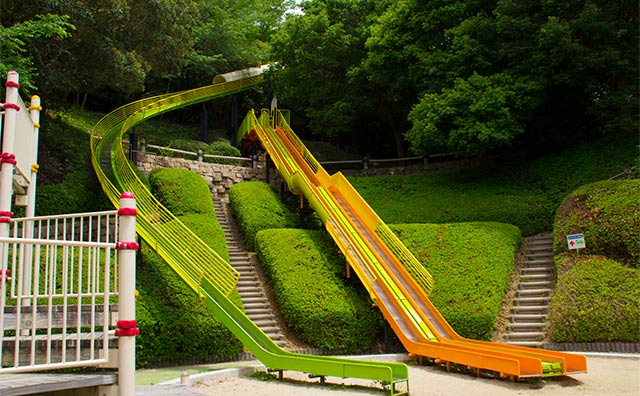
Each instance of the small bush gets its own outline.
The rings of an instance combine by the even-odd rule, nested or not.
[[[230,207],[240,229],[242,236],[245,248],[251,251],[255,249],[255,239],[256,235],[260,230],[276,228],[294,228],[297,224],[295,215],[287,209],[286,205],[281,202],[275,192],[268,184],[261,182],[244,182],[233,185],[229,192]]]
[[[362,285],[357,289],[346,284],[345,275],[345,261],[334,244],[325,232],[289,229],[272,229],[258,232],[256,239],[256,247],[259,259],[272,282],[275,296],[288,326],[297,332],[307,342],[317,347],[353,353],[369,349],[382,325],[382,316],[372,308],[370,300]]]
[[[521,238],[520,231],[514,226],[497,223],[460,223],[458,224],[411,224],[390,226],[407,247],[434,277],[435,286],[430,299],[454,329],[462,336],[474,339],[489,340],[494,329],[503,298],[508,289],[516,251]]]
[[[556,263],[560,268],[550,316],[552,336],[555,342],[583,342],[616,341],[635,342],[640,341],[640,307],[638,303],[640,299],[640,270],[626,267],[619,263],[601,256],[577,256],[567,254],[556,257]]]
[[[578,233],[583,233],[586,241],[586,247],[581,253],[601,255],[626,263],[631,266],[640,267],[640,200],[638,199],[640,190],[640,180],[623,180],[621,181],[604,181],[590,184],[580,187],[567,197],[558,210],[554,229],[555,237],[555,248],[558,253],[567,252],[566,235]]]
[[[239,149],[224,141],[216,141],[210,144],[201,141],[193,140],[176,139],[171,141],[168,147],[172,148],[196,153],[201,150],[203,154],[233,157],[240,157],[241,154]],[[203,161],[208,162],[237,165],[238,164],[238,160],[228,159],[209,158],[205,157]],[[165,150],[160,153],[167,156],[174,156],[175,154],[169,150]]]
[[[166,208],[176,216],[180,216],[189,213],[196,214],[200,214],[211,217],[215,217],[215,212],[209,187],[202,177],[196,173],[188,170],[175,168],[156,168],[149,173],[149,180],[153,194]]]

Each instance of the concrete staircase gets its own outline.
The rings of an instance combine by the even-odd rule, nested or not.
[[[545,339],[548,312],[551,296],[555,283],[555,270],[553,256],[553,237],[551,233],[545,233],[526,238],[523,243],[523,249],[522,262],[518,263],[520,271],[517,289],[506,330],[505,339],[508,344],[532,347],[542,347]]]
[[[280,327],[274,310],[267,295],[267,290],[263,281],[262,271],[257,261],[247,252],[243,250],[240,237],[232,217],[229,215],[227,205],[217,198],[214,204],[217,219],[225,234],[231,265],[241,274],[237,287],[247,316],[268,336],[281,347],[285,347],[287,343]]]

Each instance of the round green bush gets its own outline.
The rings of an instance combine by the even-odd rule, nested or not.
[[[640,180],[622,180],[620,181],[603,181],[585,185],[579,188],[567,197],[557,211],[554,230],[555,240],[555,249],[557,253],[567,252],[566,235],[579,233],[583,233],[586,241],[586,249],[581,250],[581,254],[603,255],[631,266],[640,267],[640,189]]]
[[[153,195],[172,213],[176,216],[180,216],[189,213],[195,213],[215,217],[215,212],[212,199],[211,192],[207,183],[201,176],[194,172],[185,169],[173,168],[156,168],[149,173],[149,181]]]
[[[229,192],[230,207],[242,234],[243,242],[246,249],[250,251],[254,250],[255,246],[254,242],[257,233],[261,230],[277,228],[293,228],[297,226],[296,216],[281,202],[278,196],[271,186],[263,182],[255,182],[251,181],[236,184],[232,186]]]
[[[615,341],[640,342],[640,307],[638,303],[640,299],[640,271],[601,256],[578,256],[566,254],[555,258],[559,274],[555,292],[553,298],[550,318],[552,338],[556,342],[584,342]]]
[[[378,332],[382,329],[382,315],[376,310],[372,308],[370,300],[364,288],[360,287],[355,288],[347,284],[345,270],[346,261],[326,232],[291,229],[271,229],[260,231],[256,237],[256,248],[261,263],[272,283],[276,299],[288,326],[295,331],[307,342],[314,346],[331,350],[339,350],[345,353],[356,353],[370,349]]]

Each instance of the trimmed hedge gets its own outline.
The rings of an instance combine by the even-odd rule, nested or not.
[[[242,235],[244,246],[247,250],[252,251],[255,249],[255,238],[257,233],[262,230],[277,228],[295,228],[297,225],[297,219],[295,215],[287,209],[286,205],[281,202],[278,196],[271,186],[263,182],[244,182],[233,185],[229,191],[230,208],[240,229]]]
[[[137,279],[139,294],[137,307],[138,323],[142,334],[137,343],[137,360],[140,367],[168,362],[175,364],[181,362],[207,362],[213,357],[230,357],[242,352],[242,345],[223,324],[219,322],[200,300],[198,295],[147,245],[143,244],[142,259],[138,261]],[[201,239],[215,250],[225,259],[229,259],[224,233],[215,216],[210,192],[206,183],[199,175],[184,169],[165,169],[155,172],[153,179],[153,186],[162,193],[153,192],[166,207],[171,209],[180,208],[182,213],[179,219]],[[242,306],[239,295],[236,290],[231,296],[231,300],[238,306]]]
[[[149,182],[154,195],[165,207],[177,217],[187,214],[199,214],[215,218],[215,212],[212,201],[211,192],[208,185],[201,176],[196,173],[184,169],[172,168],[156,168],[149,173]]]
[[[175,364],[199,362],[206,363],[214,357],[223,357],[230,358],[243,351],[242,345],[223,324],[219,322],[200,300],[198,296],[147,244],[143,242],[141,252],[142,259],[137,262],[137,282],[139,294],[137,301],[137,321],[141,334],[136,343],[138,368],[166,363]],[[236,292],[231,297],[236,305],[241,306],[240,299]]]
[[[555,240],[555,250],[559,253],[567,252],[566,235],[578,233],[583,233],[586,241],[586,249],[581,250],[581,254],[589,254],[602,255],[625,263],[640,269],[640,180],[622,180],[620,181],[604,181],[590,184],[580,187],[567,197],[559,208],[557,213],[554,230]]]
[[[640,286],[640,270],[626,267],[620,263],[601,256],[577,256],[566,254],[555,258],[559,274],[554,296],[552,298],[552,307],[550,317],[552,338],[556,342],[589,342],[616,341],[635,342],[640,341]]]
[[[450,324],[461,336],[474,339],[489,340],[494,330],[503,298],[508,289],[515,256],[521,237],[519,229],[514,226],[498,223],[459,223],[457,224],[410,224],[389,226],[407,247],[434,277],[435,287],[429,298]]]
[[[347,283],[344,257],[340,255],[337,247],[325,232],[293,229],[272,229],[258,232],[256,239],[256,251],[266,273],[271,279],[275,296],[287,325],[298,333],[302,339],[316,347],[352,353],[362,352],[370,349],[378,332],[382,329],[382,315],[371,307],[370,299],[362,286],[355,288]]]

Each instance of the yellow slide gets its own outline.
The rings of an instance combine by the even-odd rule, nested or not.
[[[349,265],[357,274],[409,353],[419,357],[426,357],[447,365],[458,364],[477,370],[479,376],[483,370],[495,372],[503,377],[518,378],[556,376],[587,372],[586,358],[582,355],[522,347],[465,339],[455,332],[427,298],[434,285],[431,276],[367,204],[341,173],[329,175],[312,156],[290,128],[284,116],[279,112],[272,115],[264,109],[259,121],[251,111],[243,123],[239,134],[249,139],[259,139],[294,194],[304,195],[319,216],[347,259]]]

